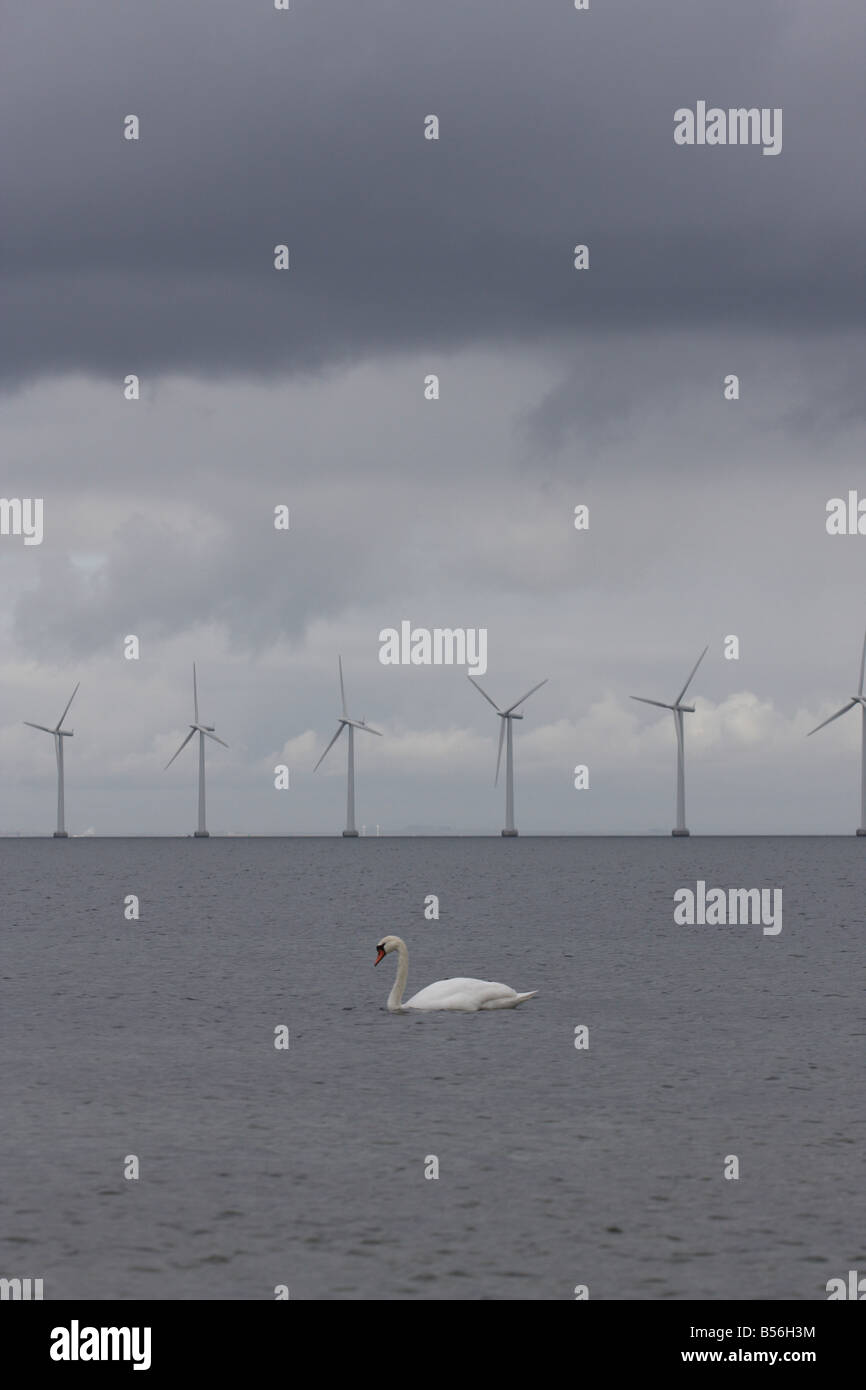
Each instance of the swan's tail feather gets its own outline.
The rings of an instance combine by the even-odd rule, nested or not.
[[[476,1006],[483,1010],[513,1009],[523,1002],[535,996],[539,991],[532,991],[521,993],[508,989],[507,993],[500,993]]]

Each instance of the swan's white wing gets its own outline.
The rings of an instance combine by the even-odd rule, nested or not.
[[[425,988],[404,1003],[403,1008],[430,1011],[436,1010],[473,1011],[485,1008],[512,1006],[522,998],[510,987],[501,983],[461,977],[456,977],[437,982]]]
[[[469,993],[486,983],[478,980],[458,977],[438,981],[423,989],[403,1004],[404,1008],[434,1009],[460,1007],[451,1002],[457,996],[465,999]]]

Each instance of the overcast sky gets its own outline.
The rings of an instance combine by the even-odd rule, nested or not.
[[[672,700],[707,642],[686,732],[688,821],[694,833],[852,832],[859,819],[859,717],[856,711],[807,741],[806,732],[855,692],[866,617],[866,538],[826,535],[826,501],[866,487],[863,372],[866,7],[858,0],[594,0],[585,14],[565,0],[293,0],[286,14],[266,0],[46,0],[26,6],[0,0],[0,149],[3,336],[0,345],[2,496],[44,498],[44,543],[0,535],[2,678],[0,682],[0,832],[52,830],[55,789],[53,742],[20,721],[54,724],[79,679],[66,758],[70,831],[188,833],[196,823],[195,745],[162,771],[192,719],[191,662],[198,662],[202,716],[231,747],[208,746],[208,818],[212,832],[340,832],[345,808],[345,745],[312,774],[339,714],[337,654],[342,652],[350,711],[385,733],[358,737],[358,823],[396,833],[421,826],[487,833],[502,827],[504,788],[493,789],[498,719],[458,669],[380,665],[378,631],[390,626],[487,628],[489,669],[480,682],[501,706],[547,676],[516,728],[517,822],[523,833],[667,833],[674,822],[675,735],[670,714],[629,700],[629,694]],[[696,106],[783,108],[783,148],[675,146],[674,111]],[[126,374],[140,374],[141,400],[123,400]],[[274,531],[273,508],[291,507],[290,532]],[[290,766],[291,790],[274,790],[275,764]],[[590,270],[573,269],[575,244],[590,246]],[[589,531],[573,529],[575,504],[590,506]],[[589,765],[590,790],[573,789],[575,764]],[[124,660],[123,636],[135,633],[142,659]],[[276,244],[290,246],[290,270],[273,269]],[[427,374],[440,376],[440,400],[423,399]],[[740,400],[723,399],[727,374],[740,376]],[[122,138],[126,115],[139,116],[140,140]],[[740,637],[740,660],[723,658],[726,635]],[[439,141],[423,138],[428,114],[440,118]]]

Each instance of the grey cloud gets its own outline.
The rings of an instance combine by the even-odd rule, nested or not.
[[[862,91],[856,45],[866,26],[859,6],[822,4],[819,20],[790,5],[773,3],[596,5],[591,15],[509,1],[298,5],[286,16],[220,0],[189,4],[160,0],[144,6],[40,4],[7,17],[0,117],[4,130],[4,254],[7,334],[3,370],[15,378],[58,368],[116,372],[119,360],[151,373],[174,369],[252,371],[307,367],[420,344],[436,348],[646,323],[787,325],[802,330],[859,320],[863,198]],[[673,110],[701,95],[722,102],[785,107],[785,143],[781,157],[769,161],[752,149],[682,150],[672,145]],[[578,239],[591,244],[592,270],[583,277],[572,270],[570,248]],[[281,277],[271,268],[272,246],[283,239],[291,246],[293,269]],[[122,141],[120,122],[132,110],[144,123],[139,144]],[[422,140],[422,119],[430,111],[443,119],[439,144]]]
[[[864,620],[860,540],[825,536],[824,499],[862,476],[862,4],[593,2],[590,14],[518,0],[293,4],[289,17],[229,0],[45,3],[4,13],[2,79],[4,495],[45,496],[46,543],[25,551],[15,537],[2,538],[4,677],[0,689],[6,829],[51,820],[52,750],[26,741],[20,718],[47,716],[81,677],[69,800],[79,828],[188,829],[194,789],[190,767],[162,776],[162,745],[188,717],[189,661],[198,659],[209,709],[231,746],[211,763],[215,824],[262,830],[339,828],[341,778],[309,772],[337,708],[336,651],[343,651],[353,704],[393,740],[360,752],[361,819],[497,828],[502,800],[491,788],[496,734],[461,671],[386,669],[377,662],[378,629],[401,622],[490,628],[489,690],[504,698],[549,675],[518,747],[520,819],[527,829],[643,829],[668,822],[673,751],[648,723],[626,759],[628,694],[672,691],[706,640],[713,643],[698,695],[717,702],[751,691],[773,708],[753,729],[782,729],[781,744],[752,751],[729,734],[689,745],[695,827],[845,829],[845,730],[800,753],[798,710],[817,711],[853,677]],[[785,107],[784,153],[771,160],[752,150],[676,150],[672,110],[699,99]],[[270,766],[285,743],[293,747],[293,793],[276,806]],[[577,806],[568,768],[584,756],[592,764],[592,797]],[[546,763],[529,751],[566,718],[575,723]],[[592,503],[592,531],[577,538],[570,517],[576,501]],[[270,268],[273,243],[290,243],[293,269],[281,278]],[[144,639],[141,664],[124,662],[119,639],[132,630]],[[142,142],[124,144],[119,123],[128,111],[143,117]],[[292,506],[292,532],[277,537],[269,520],[276,502]],[[591,244],[592,270],[583,278],[570,267],[575,241]],[[142,374],[142,401],[123,403],[119,384],[128,371]],[[740,664],[722,660],[720,637],[733,630],[744,644]],[[420,384],[426,371],[441,372],[442,400],[425,404]],[[741,374],[742,401],[722,402],[721,375]],[[422,141],[426,113],[442,116],[441,142]],[[805,768],[816,787],[807,807],[799,794]],[[406,735],[404,763],[387,751]]]

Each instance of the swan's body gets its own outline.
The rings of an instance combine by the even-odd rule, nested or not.
[[[397,976],[387,1002],[388,1011],[396,1012],[411,1010],[426,1011],[473,1011],[512,1008],[535,995],[537,991],[519,993],[503,983],[461,977],[457,977],[436,982],[417,993],[404,1003],[402,999],[408,975],[408,948],[401,938],[389,934],[376,945],[379,954],[374,964],[378,964],[386,955],[396,950],[398,954],[398,967]]]

